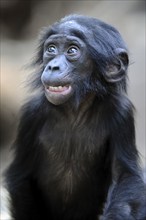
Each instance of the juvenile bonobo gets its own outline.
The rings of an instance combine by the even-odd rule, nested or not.
[[[97,19],[78,15],[69,15],[45,30],[41,35],[38,53],[35,61],[36,73],[36,77],[32,83],[34,88],[39,88],[39,92],[24,105],[15,143],[15,157],[6,174],[7,185],[11,198],[11,207],[13,218],[17,220],[127,220],[146,220],[144,184],[141,175],[141,171],[138,164],[138,154],[135,144],[135,133],[133,111],[133,106],[127,97],[126,88],[128,62],[128,54],[126,46],[119,33],[115,28]]]

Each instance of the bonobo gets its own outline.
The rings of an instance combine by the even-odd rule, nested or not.
[[[127,97],[126,87],[128,63],[128,54],[126,46],[119,33],[115,28],[97,19],[79,15],[69,15],[54,24],[50,27],[45,29],[40,38],[39,49],[35,61],[36,76],[32,83],[34,88],[40,91],[24,105],[15,143],[15,157],[6,174],[7,185],[11,198],[11,207],[13,218],[17,220],[105,220],[146,220],[144,185],[141,175],[141,171],[138,164],[138,153],[135,144],[135,133],[133,111],[133,106]]]

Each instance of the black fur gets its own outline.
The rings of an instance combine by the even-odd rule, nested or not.
[[[135,133],[133,111],[133,106],[127,97],[126,92],[126,87],[128,60],[127,49],[118,31],[114,28],[96,19],[77,15],[71,15],[63,19],[46,30],[41,36],[39,49],[35,63],[37,70],[37,78],[35,81],[35,85],[42,89],[39,96],[33,98],[22,108],[22,115],[19,126],[17,138],[15,144],[15,157],[13,162],[9,168],[6,175],[7,184],[12,200],[12,213],[15,220],[98,220],[146,220],[144,189],[144,184],[141,177],[141,173],[138,163],[138,155],[135,144]],[[86,45],[94,66],[92,74],[90,78],[85,71],[84,80],[80,73],[71,77],[74,83],[74,94],[68,101],[60,105],[54,105],[48,101],[44,95],[42,84],[40,79],[44,68],[43,63],[44,43],[50,35],[61,33],[62,27],[69,21],[74,21],[76,25],[74,32],[68,28],[72,35],[81,39]],[[78,29],[79,24],[83,29]]]

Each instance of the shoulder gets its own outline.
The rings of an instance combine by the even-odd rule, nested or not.
[[[25,116],[29,118],[30,117],[34,117],[39,115],[40,113],[40,115],[45,114],[45,112],[49,111],[50,107],[50,104],[46,99],[44,95],[42,95],[35,97],[31,98],[24,103],[20,111],[21,113],[21,117],[24,117]]]
[[[134,111],[135,111],[134,107],[132,103],[126,95],[116,94],[111,96],[110,96],[105,99],[102,105],[101,113],[105,122],[107,122],[108,126],[112,126],[115,124],[116,126],[120,124],[126,123],[126,125],[128,121],[134,120]]]
[[[127,127],[132,126],[133,128],[134,124],[134,115],[135,109],[132,103],[126,95],[120,95],[112,97],[112,99],[110,103],[110,108],[112,109],[110,117],[111,123],[114,129],[120,127],[122,129],[127,129]]]
[[[120,114],[123,118],[125,115],[125,117],[129,115],[129,114],[132,115],[133,115],[135,110],[134,106],[127,96],[125,95],[116,95],[112,97],[111,106],[115,112],[115,113]]]
[[[51,104],[46,100],[45,96],[38,96],[33,98],[32,98],[27,101],[22,107],[20,111],[20,117],[18,129],[20,130],[27,129],[31,129],[33,128],[35,130],[43,124],[51,108]]]

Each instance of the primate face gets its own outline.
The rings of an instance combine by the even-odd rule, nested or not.
[[[83,40],[76,36],[71,35],[72,26],[71,28],[67,26],[65,29],[67,31],[62,30],[62,33],[54,34],[48,37],[44,44],[44,51],[43,58],[44,70],[42,74],[41,79],[45,89],[45,94],[49,102],[50,102],[56,105],[62,104],[68,101],[69,99],[76,91],[81,89],[78,82],[81,84],[91,75],[93,68],[93,64],[91,59],[87,48]],[[68,34],[67,32],[68,29]]]

